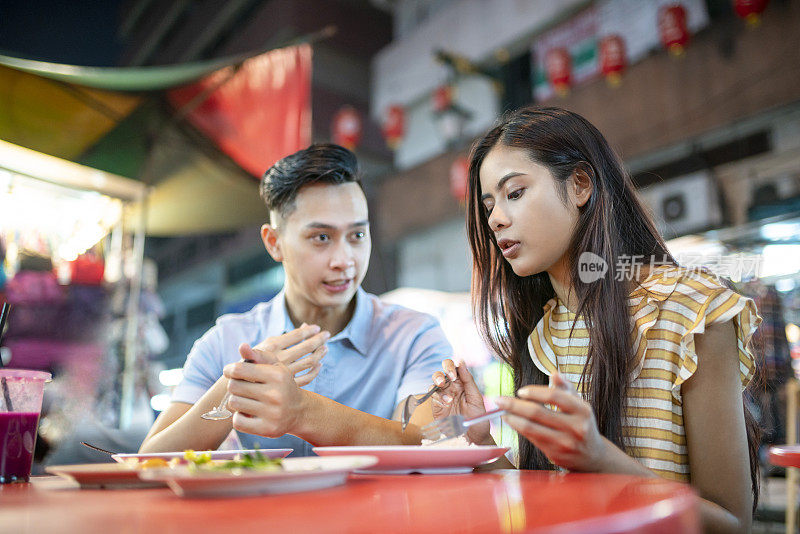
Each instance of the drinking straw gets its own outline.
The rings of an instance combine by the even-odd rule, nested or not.
[[[0,314],[0,348],[2,345],[2,341],[5,325],[9,314],[10,308],[9,302],[4,302]],[[0,382],[2,382],[2,389],[7,411],[12,413],[13,409],[10,397],[10,393],[8,387],[7,382],[5,377],[0,377]],[[0,356],[0,367],[1,369],[4,365],[1,354]]]
[[[2,342],[4,331],[5,326],[10,309],[8,302],[4,302],[2,306],[2,310],[0,312],[0,346],[2,346]],[[0,358],[0,367],[1,369],[4,365],[2,358]]]

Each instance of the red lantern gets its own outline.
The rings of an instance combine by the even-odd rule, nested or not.
[[[397,105],[388,107],[382,129],[383,134],[388,146],[393,150],[396,150],[405,134],[405,118],[404,107]]]
[[[351,150],[355,148],[360,142],[362,134],[362,121],[359,112],[350,106],[345,106],[335,115],[332,126],[332,134],[333,142]]]
[[[672,54],[678,56],[682,54],[689,41],[689,33],[687,25],[687,16],[685,8],[680,4],[673,4],[664,7],[659,11],[658,24],[662,43]]]
[[[735,11],[738,16],[745,20],[748,25],[752,27],[757,26],[760,22],[760,16],[766,8],[769,0],[734,0],[733,2]]]
[[[441,112],[450,107],[453,102],[453,88],[449,85],[441,85],[433,92],[433,107],[435,112]]]
[[[450,190],[453,197],[461,203],[466,201],[466,196],[468,188],[469,176],[469,160],[464,156],[458,156],[452,163],[449,170]]]
[[[611,86],[616,87],[621,83],[621,77],[626,67],[627,60],[624,39],[620,36],[615,34],[604,37],[599,44],[599,50],[601,69],[603,75]]]
[[[546,53],[545,62],[548,78],[553,88],[560,96],[564,96],[569,92],[569,88],[571,84],[571,72],[572,68],[570,55],[567,49],[563,48],[553,48]]]

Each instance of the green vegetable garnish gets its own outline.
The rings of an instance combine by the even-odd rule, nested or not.
[[[219,471],[240,469],[269,471],[282,469],[282,459],[271,459],[265,456],[257,449],[252,454],[248,453],[244,453],[238,458],[221,463],[213,463],[210,454],[198,454],[190,450],[185,451],[184,456],[188,463],[189,469],[193,471],[200,470],[208,470]]]

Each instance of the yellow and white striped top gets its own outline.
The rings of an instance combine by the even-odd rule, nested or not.
[[[681,384],[693,374],[698,365],[694,336],[705,331],[706,326],[733,320],[738,340],[738,355],[743,389],[749,383],[755,371],[754,357],[747,344],[761,321],[753,301],[732,291],[720,283],[714,275],[705,270],[658,266],[630,295],[629,301],[633,332],[632,337],[638,360],[627,395],[627,408],[623,428],[629,454],[664,478],[688,481],[690,476],[682,410]],[[545,305],[543,317],[528,339],[528,347],[535,365],[548,376],[556,369],[582,391],[581,374],[587,362],[589,335],[583,320],[554,298]]]

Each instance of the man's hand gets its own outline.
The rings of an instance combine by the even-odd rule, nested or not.
[[[327,352],[327,347],[323,344],[329,339],[330,335],[327,331],[321,331],[318,325],[304,325],[283,335],[268,338],[253,347],[245,343],[239,345],[239,351],[242,359],[263,364],[270,364],[283,363],[294,378],[295,382],[301,387],[310,383],[318,374],[321,368],[321,361]],[[301,376],[296,375],[305,371],[309,371]]]
[[[234,412],[233,421],[233,428],[242,432],[274,438],[290,433],[297,428],[304,410],[304,390],[300,389],[288,366],[283,363],[266,364],[237,362],[224,367],[224,375],[229,379],[228,390],[231,394],[228,405]]]

